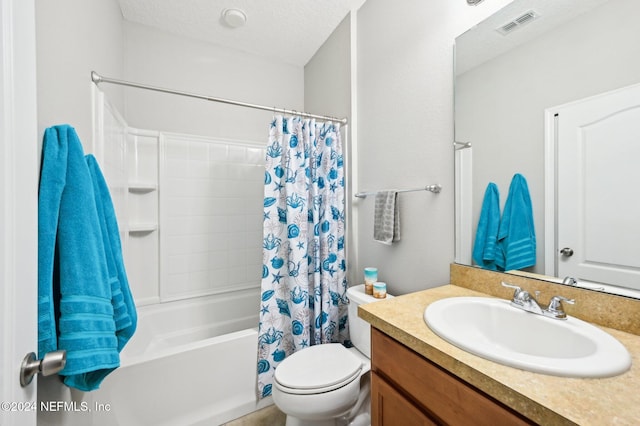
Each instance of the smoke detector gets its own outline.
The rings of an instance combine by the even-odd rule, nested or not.
[[[241,27],[245,24],[247,19],[246,14],[243,10],[234,8],[223,9],[221,15],[221,19],[223,23],[227,26],[231,28],[237,28]]]

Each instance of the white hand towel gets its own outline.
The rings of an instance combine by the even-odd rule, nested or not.
[[[374,213],[374,239],[379,242],[389,245],[400,240],[400,233],[399,210],[397,200],[397,191],[381,191],[376,193]]]

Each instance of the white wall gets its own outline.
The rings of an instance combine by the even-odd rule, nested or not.
[[[37,93],[38,101],[38,138],[42,138],[44,129],[53,125],[67,123],[75,127],[86,149],[92,139],[92,109],[90,72],[94,70],[109,75],[120,75],[123,69],[122,50],[123,45],[122,18],[117,0],[93,0],[89,2],[82,0],[36,0]],[[46,401],[91,401],[91,395],[71,390],[62,384],[57,376],[38,378],[38,399]],[[38,412],[38,425],[87,425],[87,417],[78,412]],[[110,89],[110,98],[116,105],[121,104],[120,90]]]
[[[489,0],[471,8],[462,0],[442,1],[405,0],[399,8],[397,3],[383,0],[368,0],[358,12],[358,42],[357,63],[358,165],[357,190],[404,189],[439,183],[444,187],[440,194],[422,192],[399,194],[402,240],[389,247],[373,241],[373,196],[358,202],[358,259],[350,265],[358,271],[365,266],[378,266],[379,278],[387,282],[389,293],[402,294],[443,284],[449,282],[449,265],[454,259],[453,136],[453,46],[455,37],[506,4],[510,0]]]
[[[351,124],[351,60],[351,18],[349,14],[340,24],[305,66],[304,71],[304,90],[305,100],[304,111],[312,113],[332,116],[340,118],[347,117]],[[351,267],[354,263],[356,252],[354,243],[356,230],[350,200],[346,200],[346,227],[348,271],[347,280],[352,284],[357,283],[355,269]],[[351,148],[353,144],[351,138],[352,124],[343,128],[342,133],[346,159],[346,182],[348,194],[352,185],[354,169],[352,162]]]
[[[339,118],[350,117],[351,104],[350,89],[351,84],[350,69],[351,54],[350,49],[350,16],[348,15],[341,23],[304,67],[304,93],[305,99],[304,110],[311,113],[334,116]]]
[[[91,101],[91,87],[90,72],[94,70],[105,75],[114,76],[121,75],[123,70],[123,40],[122,17],[117,0],[59,0],[55,1],[36,0],[36,9],[38,124],[39,135],[43,134],[44,129],[53,125],[66,123],[75,127],[80,138],[86,146],[92,140]],[[117,105],[121,105],[120,91],[111,87],[109,91],[111,101]]]
[[[124,79],[145,84],[261,105],[300,110],[304,108],[304,68],[278,62],[271,58],[252,55],[211,44],[174,35],[138,24],[125,22],[125,66]],[[273,116],[272,112],[252,109],[136,89],[126,89],[124,117],[132,127],[235,139],[260,141],[265,140],[268,134],[267,126]]]
[[[640,3],[636,0],[612,0],[586,14],[580,16],[543,36],[489,61],[457,77],[456,136],[461,140],[473,140],[473,230],[475,234],[485,188],[491,180],[499,186],[501,206],[505,203],[513,173],[522,173],[527,179],[533,205],[537,244],[537,261],[533,271],[544,274],[544,109],[636,83],[640,80],[640,28],[635,19],[640,13]]]

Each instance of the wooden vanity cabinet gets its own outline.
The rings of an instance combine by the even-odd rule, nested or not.
[[[501,403],[454,376],[392,338],[372,327],[372,357],[371,392],[372,426],[453,425],[530,425],[535,424]]]

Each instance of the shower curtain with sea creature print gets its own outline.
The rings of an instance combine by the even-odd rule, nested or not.
[[[343,151],[339,124],[329,122],[318,123],[314,120],[297,117],[285,118],[277,115],[271,123],[266,157],[263,242],[263,266],[258,349],[258,393],[261,398],[271,394],[274,369],[285,357],[307,346],[325,343],[343,342],[348,339],[347,304],[346,293],[347,288],[345,250],[345,188]]]

